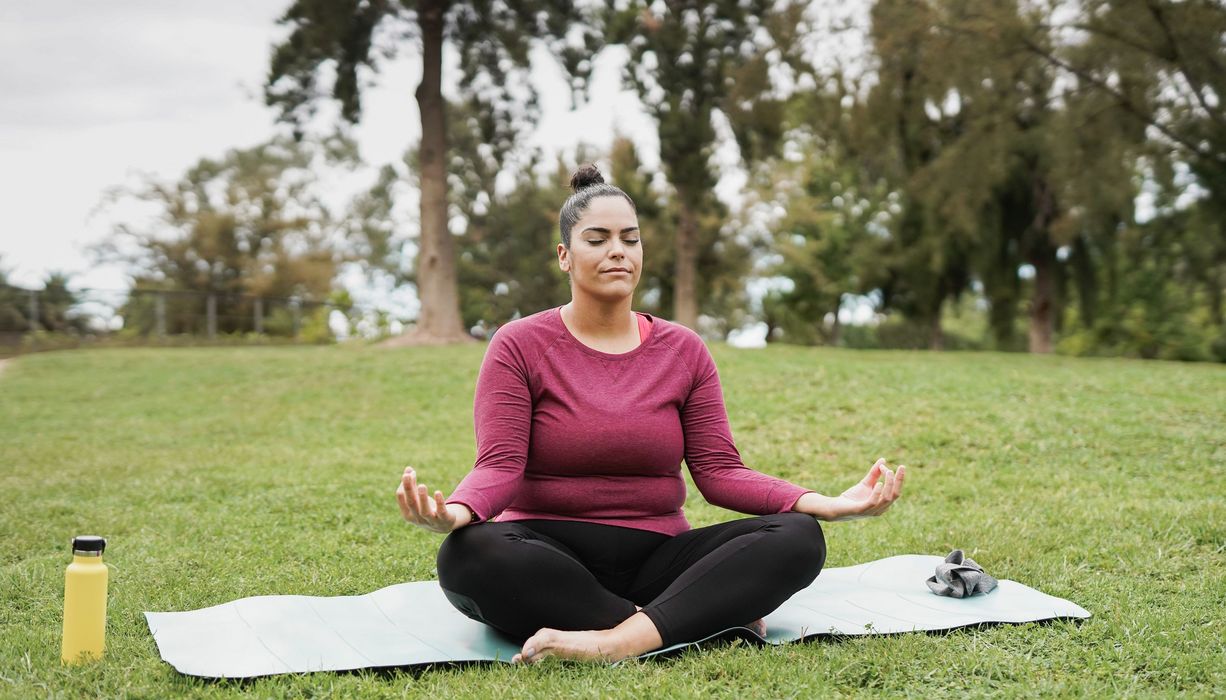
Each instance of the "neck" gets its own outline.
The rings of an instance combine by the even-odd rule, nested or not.
[[[591,337],[616,337],[624,335],[636,327],[632,307],[632,296],[611,303],[603,302],[585,297],[575,296],[563,309],[572,328],[582,334]]]

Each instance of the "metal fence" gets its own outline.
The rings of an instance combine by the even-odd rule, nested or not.
[[[318,311],[344,310],[329,302],[292,297],[287,298],[171,290],[133,290],[124,308],[124,326],[145,335],[165,336],[171,333],[183,333],[215,339],[219,332],[266,334],[296,338],[300,336],[304,317],[310,317]]]
[[[283,297],[186,290],[154,289],[112,289],[47,287],[41,290],[0,284],[0,345],[18,346],[33,336],[57,335],[74,336],[122,336],[130,339],[179,337],[215,341],[223,337],[256,336],[280,339],[318,341],[331,334],[333,312],[343,313],[350,334],[377,335],[401,321],[393,311],[362,304],[344,304],[299,296]]]

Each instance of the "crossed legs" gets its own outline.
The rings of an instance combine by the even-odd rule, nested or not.
[[[722,630],[768,614],[798,590],[812,583],[825,561],[825,547],[820,526],[812,517],[795,512],[737,520],[688,531],[674,537],[632,529],[578,522],[541,520],[482,524],[463,528],[446,537],[438,557],[439,583],[450,601],[463,613],[525,642],[524,660],[550,655],[578,658],[619,659],[677,643],[698,640]]]

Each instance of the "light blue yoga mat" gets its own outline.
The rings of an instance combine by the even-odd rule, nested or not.
[[[278,595],[252,597],[194,611],[144,613],[162,658],[182,674],[211,678],[246,678],[278,674],[404,666],[455,661],[509,662],[520,646],[484,625],[469,619],[451,607],[434,580],[393,585],[365,595],[326,597]],[[1000,580],[997,588],[988,594],[959,599],[934,595],[924,583],[944,558],[924,555],[901,555],[854,566],[823,570],[816,581],[765,618],[769,631],[765,643],[781,644],[821,635],[861,635],[943,630],[984,623],[1019,623],[1060,618],[1088,618],[1091,614],[1076,604],[1009,580]],[[757,637],[746,628],[732,628],[697,643],[732,633]],[[677,645],[645,656],[664,653],[690,645]]]

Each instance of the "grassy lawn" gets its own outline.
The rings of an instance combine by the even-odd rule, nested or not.
[[[754,351],[715,346],[735,437],[748,465],[827,492],[850,486],[879,456],[910,466],[907,493],[885,518],[826,525],[830,567],[902,553],[939,554],[959,546],[991,572],[1075,601],[1095,614],[1087,620],[797,644],[768,650],[736,643],[613,668],[554,663],[526,669],[501,666],[276,677],[245,683],[213,683],[182,677],[160,660],[141,611],[192,609],[259,594],[357,595],[398,582],[433,578],[439,538],[401,522],[392,492],[406,463],[419,469],[428,485],[450,490],[475,458],[470,405],[483,346],[395,351],[353,348],[137,349],[70,351],[21,357],[0,373],[0,697],[314,697],[331,695],[373,697],[811,697],[831,694],[980,695],[1222,695],[1226,685],[1226,367],[1012,355],[861,352],[780,347]],[[111,579],[107,658],[99,664],[66,670],[58,664],[64,571],[73,534],[107,535]],[[733,517],[704,503],[692,489],[687,514],[696,526]]]

